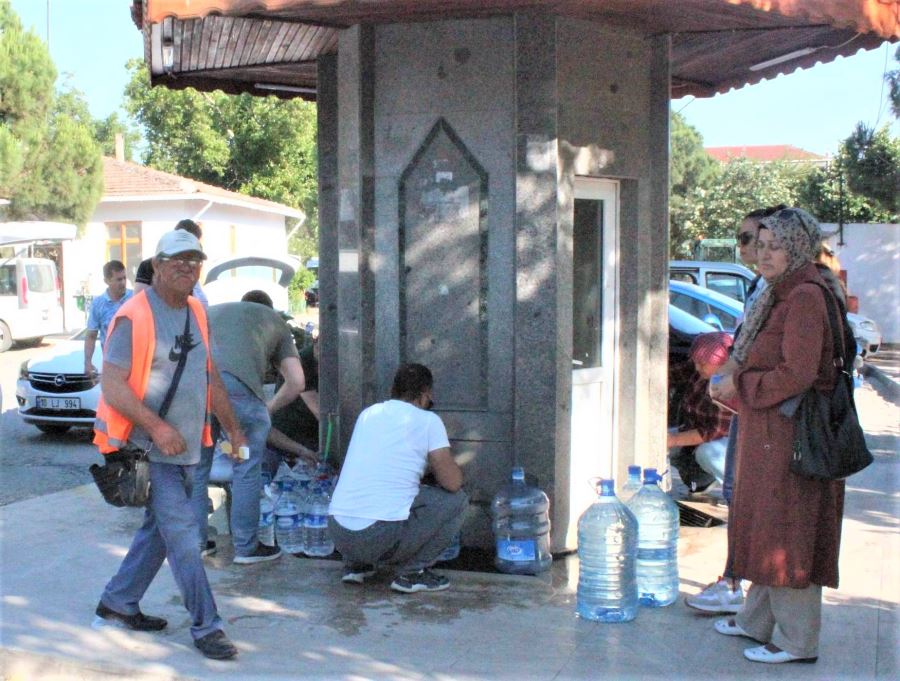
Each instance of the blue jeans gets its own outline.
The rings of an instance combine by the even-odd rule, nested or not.
[[[702,470],[711,475],[721,484],[724,482],[724,475],[726,464],[727,438],[722,438],[702,443],[695,448],[694,455],[697,463]]]
[[[722,485],[723,496],[726,502],[731,507],[733,496],[734,475],[736,460],[736,448],[738,429],[738,416],[735,414],[732,418],[726,450],[724,473],[724,477]],[[734,578],[733,569],[733,564],[734,558],[730,540],[728,544],[726,562],[723,572],[723,576],[727,578]]]
[[[261,488],[260,472],[271,422],[266,406],[256,395],[239,380],[227,372],[223,372],[221,377],[228,393],[229,401],[246,438],[250,452],[249,460],[233,463],[231,527],[235,556],[247,556],[253,554],[258,545],[259,501]],[[198,527],[198,546],[205,547],[208,535],[208,482],[213,459],[214,447],[204,447],[195,475],[192,503]],[[212,435],[214,443],[221,431],[221,425],[214,418]]]
[[[191,491],[195,466],[150,462],[151,493],[142,524],[116,574],[106,586],[100,600],[107,607],[122,614],[131,615],[140,611],[139,602],[159,570],[164,560],[168,560],[183,602],[191,617],[191,633],[195,640],[223,627],[222,626],[196,541],[197,530],[191,506]]]

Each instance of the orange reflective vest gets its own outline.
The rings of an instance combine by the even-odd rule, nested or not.
[[[138,398],[143,401],[149,381],[155,347],[155,325],[151,307],[145,292],[141,291],[124,304],[111,320],[107,337],[111,335],[118,320],[123,317],[132,321],[132,364],[127,383]],[[101,394],[94,426],[94,442],[102,454],[112,453],[125,445],[133,427],[132,422],[109,405]],[[211,357],[206,314],[202,304],[195,297],[188,297],[188,304],[198,323],[207,353],[207,376],[211,370]],[[208,446],[212,445],[210,419],[211,393],[208,381],[202,444]]]

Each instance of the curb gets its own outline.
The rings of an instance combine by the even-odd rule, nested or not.
[[[879,386],[879,392],[883,392],[884,397],[890,400],[896,404],[900,404],[900,383],[894,380],[886,374],[879,368],[869,363],[865,363],[861,370],[863,376]]]

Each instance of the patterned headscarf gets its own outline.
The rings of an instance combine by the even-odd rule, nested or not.
[[[732,338],[730,334],[723,332],[711,332],[698,335],[691,344],[690,356],[693,361],[702,364],[711,364],[717,367],[722,366],[729,359],[729,349],[732,345]]]
[[[775,240],[786,252],[789,263],[785,272],[768,283],[769,284],[746,313],[742,328],[734,347],[733,357],[738,364],[743,364],[754,340],[767,319],[774,304],[774,287],[792,273],[809,263],[814,261],[819,252],[822,236],[817,220],[803,209],[789,208],[778,211],[770,216],[760,219],[760,229],[764,228],[770,230]]]

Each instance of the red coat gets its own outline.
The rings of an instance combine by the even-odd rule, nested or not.
[[[795,422],[779,413],[780,402],[804,392],[811,386],[824,390],[833,388],[836,373],[832,363],[832,342],[823,290],[810,281],[822,280],[811,263],[792,274],[773,288],[775,302],[768,318],[751,346],[746,362],[734,375],[740,401],[734,497],[729,516],[729,538],[734,556],[734,575],[761,585],[804,588],[812,584],[833,587],[838,586],[838,560],[844,497],[844,482],[818,482],[795,476],[789,469]]]

